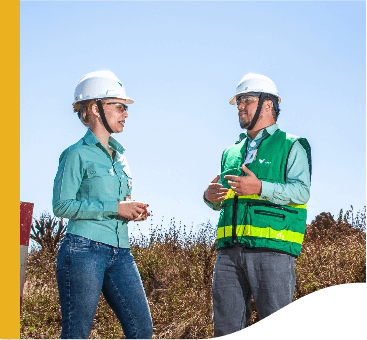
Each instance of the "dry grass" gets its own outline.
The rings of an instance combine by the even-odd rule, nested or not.
[[[151,228],[151,234],[149,239],[143,235],[131,239],[132,250],[143,281],[151,311],[154,328],[154,338],[208,338],[213,336],[211,286],[213,267],[216,259],[215,240],[215,228],[208,223],[201,225],[197,232],[189,231],[172,219],[167,230],[162,227]],[[335,222],[330,214],[322,213],[308,226],[302,252],[296,263],[296,271],[297,281],[294,300],[319,289],[339,284],[366,281],[366,252],[365,209],[356,219],[348,212]],[[21,317],[21,338],[59,338],[61,330],[61,319],[55,271],[55,255],[46,251],[36,251],[28,257],[26,282]],[[122,330],[116,317],[101,295],[91,332],[90,338],[124,338]],[[250,324],[259,320],[254,309]]]
[[[358,282],[366,282],[366,234],[363,230],[363,224],[355,224],[354,227],[348,223],[348,219],[339,217],[338,221],[335,221],[331,215],[327,213],[322,213],[309,225],[308,225],[301,254],[296,261],[296,274],[297,282],[294,296],[294,300],[299,298],[305,295],[323,288],[340,284]]]

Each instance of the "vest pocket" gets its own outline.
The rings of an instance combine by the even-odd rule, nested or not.
[[[257,214],[262,215],[275,217],[280,218],[282,218],[284,222],[285,218],[285,215],[283,214],[276,213],[265,210],[254,210],[254,213]]]
[[[292,230],[299,222],[298,211],[286,207],[280,206],[259,202],[248,202],[243,204],[239,201],[239,206],[237,220],[237,225],[246,225],[245,232],[250,236],[263,235],[267,234],[264,229],[262,232],[259,228],[270,228],[269,238],[271,238],[271,230],[277,231],[286,230]],[[250,232],[252,228],[254,232]]]
[[[274,209],[281,211],[288,212],[286,213],[298,214],[298,211],[290,209],[291,208],[286,208],[286,207],[269,204],[258,202],[249,202],[248,205],[250,207],[264,207]]]

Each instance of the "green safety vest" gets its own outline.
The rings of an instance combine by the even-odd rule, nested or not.
[[[294,204],[282,205],[275,204],[265,199],[260,200],[258,195],[237,196],[229,186],[227,180],[223,177],[227,175],[246,176],[243,172],[241,167],[244,161],[246,154],[248,138],[246,137],[223,152],[221,170],[221,180],[223,187],[230,189],[221,204],[221,210],[218,224],[217,239],[217,248],[231,247],[235,241],[248,248],[265,248],[287,253],[297,257],[300,253],[306,227],[306,219],[307,215],[306,204],[298,205]],[[259,179],[269,182],[285,184],[288,155],[293,145],[297,139],[306,151],[311,175],[311,150],[307,140],[284,132],[278,129],[271,135],[262,140],[257,151],[256,159],[247,166]]]

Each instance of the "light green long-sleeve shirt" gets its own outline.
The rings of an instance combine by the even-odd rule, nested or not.
[[[129,248],[127,221],[123,219],[118,219],[118,203],[131,195],[132,179],[124,153],[124,148],[114,138],[110,137],[109,142],[109,147],[114,150],[115,156],[113,160],[94,134],[89,128],[84,137],[75,144],[66,149],[61,155],[59,161],[59,167],[54,181],[53,196],[53,209],[55,216],[69,218],[67,232],[88,238],[95,241],[111,245],[115,247]]]
[[[304,204],[308,202],[310,195],[310,188],[311,184],[310,179],[310,173],[306,151],[303,148],[297,140],[293,146],[290,152],[287,164],[286,175],[286,184],[272,183],[266,181],[262,181],[262,190],[260,199],[265,199],[273,203],[282,205],[293,204]],[[278,128],[277,124],[274,124],[261,130],[253,140],[249,137],[246,132],[240,134],[240,140],[241,140],[248,136],[249,139],[247,146],[246,154],[257,148],[262,140],[267,136],[273,134]],[[220,203],[213,203],[206,201],[204,196],[205,203],[214,210],[220,210]]]

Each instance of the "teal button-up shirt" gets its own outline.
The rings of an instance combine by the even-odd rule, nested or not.
[[[282,205],[293,204],[304,204],[308,202],[310,195],[310,174],[307,156],[305,149],[304,149],[297,140],[292,147],[289,155],[286,172],[286,184],[273,183],[262,181],[262,190],[260,199],[265,199],[276,204]],[[241,140],[248,136],[249,140],[247,146],[246,154],[258,148],[261,141],[266,137],[273,134],[278,128],[278,124],[274,124],[259,131],[253,141],[245,132],[240,134],[240,140]],[[220,210],[220,203],[214,203],[206,201],[204,196],[205,203],[214,210]]]
[[[69,218],[67,233],[75,234],[99,242],[122,248],[129,248],[127,220],[118,218],[118,203],[131,195],[132,179],[126,159],[123,154],[125,149],[113,138],[109,137],[109,147],[113,150],[115,155],[113,160],[94,134],[89,128],[84,137],[75,144],[66,149],[61,155],[59,161],[59,167],[54,181],[53,196],[53,209],[55,216]]]

